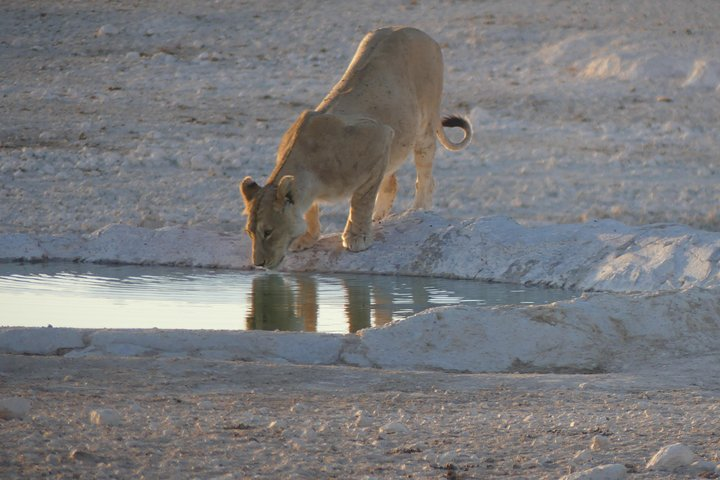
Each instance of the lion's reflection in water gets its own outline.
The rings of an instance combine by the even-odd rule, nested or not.
[[[396,303],[399,299],[402,303],[409,303],[409,299],[401,300],[389,278],[373,277],[371,281],[365,282],[351,281],[347,279],[343,279],[343,285],[346,295],[345,311],[350,333],[354,333],[359,330],[373,326],[377,327],[382,326],[392,321],[394,316],[402,306]],[[416,310],[426,308],[430,303],[429,295],[425,288],[418,283],[411,283],[411,298]]]
[[[353,332],[370,327],[380,327],[394,320],[399,320],[431,307],[458,304],[485,306],[546,303],[576,297],[576,292],[538,287],[425,277],[344,274],[262,273],[253,276],[247,308],[246,329],[265,330],[343,332]]]
[[[253,279],[246,322],[246,330],[271,330],[316,332],[318,328],[318,316],[320,308],[318,301],[318,281],[309,275],[266,274],[257,276]],[[339,285],[344,293],[344,304],[343,311],[348,331],[353,333],[364,328],[384,325],[392,321],[394,315],[403,310],[403,304],[413,303],[416,307],[429,305],[429,295],[422,285],[412,285],[411,292],[412,299],[400,300],[400,304],[395,303],[398,299],[391,280],[374,277],[360,280],[345,278],[339,278]]]
[[[256,276],[252,282],[248,314],[246,318],[246,330],[317,331],[317,284],[315,280],[308,277],[299,282],[296,290],[285,276],[274,274]],[[311,298],[310,302],[306,301],[306,297]]]

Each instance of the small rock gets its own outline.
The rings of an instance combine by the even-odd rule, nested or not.
[[[205,154],[200,153],[195,155],[191,157],[189,165],[191,169],[196,170],[208,170],[212,168],[215,164],[209,156]]]
[[[69,454],[69,459],[76,461],[88,462],[97,463],[100,459],[95,455],[86,451],[78,449],[73,449]]]
[[[441,454],[437,455],[435,462],[437,465],[442,466],[456,463],[458,459],[458,454],[453,451],[449,451]]]
[[[600,435],[596,435],[591,439],[590,450],[594,451],[604,450],[610,447],[610,439],[606,436]]]
[[[711,473],[709,472],[715,473],[718,466],[717,464],[713,462],[700,460],[693,462],[690,466],[690,472],[695,475],[703,473]]]
[[[199,61],[218,61],[222,60],[223,56],[218,52],[202,52],[195,58]]]
[[[299,438],[292,438],[288,440],[286,440],[286,445],[296,451],[304,450],[307,446],[307,442],[303,439]]]
[[[107,24],[100,27],[97,32],[97,36],[110,36],[118,34],[121,30],[119,28],[111,24]]]
[[[573,464],[578,466],[585,465],[589,464],[592,460],[592,453],[588,450],[581,450],[576,453],[573,458],[572,461]]]
[[[290,408],[291,413],[301,413],[306,411],[308,407],[304,404],[300,402],[299,402],[295,404]]]
[[[361,428],[370,426],[372,423],[372,417],[368,413],[363,410],[358,410],[355,414],[355,426]]]
[[[545,466],[549,466],[555,463],[555,461],[552,457],[546,456],[536,459],[534,463],[537,465]]]
[[[97,425],[118,425],[122,423],[122,418],[120,414],[115,410],[110,408],[104,408],[90,411],[90,423]]]
[[[387,424],[380,427],[379,432],[387,434],[401,434],[408,433],[409,429],[403,424],[399,422],[392,422]]]
[[[268,425],[268,419],[261,415],[257,415],[252,412],[244,412],[239,418],[237,423],[245,425],[252,427],[260,427],[264,425]]]
[[[157,65],[168,65],[173,63],[177,60],[174,55],[163,52],[158,52],[151,57],[150,62]]]
[[[662,448],[654,455],[646,465],[646,469],[651,470],[674,470],[681,467],[688,467],[693,461],[694,455],[690,448],[685,445],[680,443],[676,443]]]
[[[328,434],[332,434],[337,431],[337,426],[335,425],[331,422],[325,422],[327,423],[316,424],[314,428],[316,432],[322,434],[326,435]]]
[[[25,417],[29,411],[32,403],[28,400],[20,397],[8,397],[0,399],[0,419],[10,420],[11,419],[21,419]]]
[[[286,429],[288,426],[288,422],[282,419],[277,419],[279,420],[274,420],[269,423],[267,427],[268,429],[273,430],[282,430]]]
[[[315,431],[312,427],[308,427],[301,430],[298,437],[306,441],[315,441],[317,438],[317,434]]]
[[[627,478],[627,471],[625,466],[620,464],[607,464],[578,472],[561,477],[561,480],[619,480]]]
[[[43,131],[38,135],[38,139],[42,141],[48,141],[53,140],[55,136],[53,132]]]

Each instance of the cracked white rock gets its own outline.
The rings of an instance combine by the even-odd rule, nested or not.
[[[689,466],[694,461],[694,455],[689,447],[681,443],[676,443],[662,448],[654,455],[646,465],[646,469],[651,470],[674,470],[683,467]]]

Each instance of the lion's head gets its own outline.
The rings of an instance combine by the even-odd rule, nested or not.
[[[295,180],[293,176],[285,175],[276,184],[272,182],[263,187],[259,186],[251,177],[246,177],[240,184],[240,191],[244,199],[247,218],[246,230],[252,241],[252,260],[254,265],[269,268],[274,268],[282,261],[291,242],[303,233],[305,229],[303,214],[296,206],[294,196],[294,186]]]

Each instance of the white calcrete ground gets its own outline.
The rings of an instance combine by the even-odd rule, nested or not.
[[[399,273],[485,279],[495,281],[526,282],[586,290],[605,290],[568,301],[542,306],[483,308],[462,306],[438,308],[383,328],[346,336],[294,334],[131,331],[74,332],[64,329],[0,330],[0,351],[31,353],[50,353],[139,355],[153,353],[207,356],[211,354],[230,359],[271,359],[314,364],[340,363],[391,368],[427,368],[475,372],[530,371],[612,371],[653,362],[660,358],[713,352],[720,340],[720,299],[717,292],[720,276],[720,234],[675,225],[629,227],[612,220],[571,225],[526,227],[502,216],[454,222],[430,213],[410,213],[388,220],[378,227],[376,244],[367,251],[355,254],[342,249],[338,235],[328,235],[312,250],[289,256],[281,267],[290,270]],[[0,235],[0,258],[29,260],[54,259],[148,264],[153,263],[249,268],[249,243],[244,235],[224,235],[183,228],[148,229],[116,225],[87,236]]]
[[[662,224],[633,227],[611,220],[593,221],[581,224],[524,226],[509,218],[500,216],[454,221],[435,213],[412,212],[393,217],[376,226],[376,243],[367,251],[354,254],[346,252],[341,246],[339,234],[329,234],[313,249],[288,256],[280,268],[289,271],[334,271],[437,276],[545,285],[586,291],[647,292],[684,289],[694,287],[711,288],[720,284],[720,234],[676,224]],[[182,227],[167,227],[155,230],[123,225],[111,225],[88,235],[0,234],[0,260],[44,261],[55,260],[141,264],[163,264],[208,267],[251,268],[249,239],[243,234],[224,234]]]

